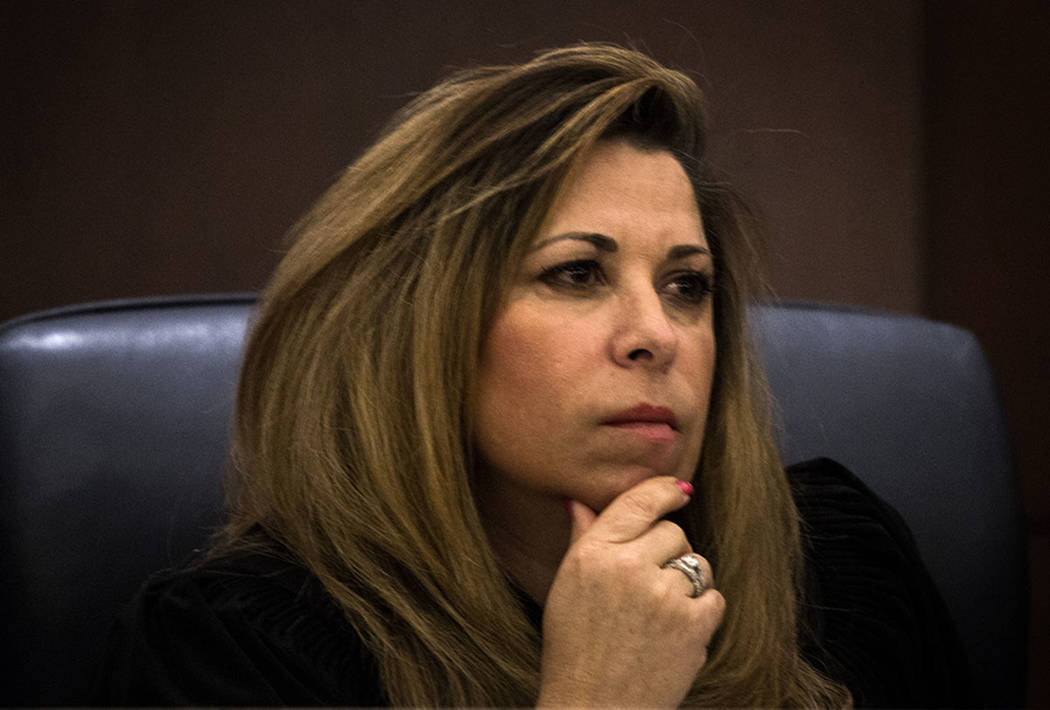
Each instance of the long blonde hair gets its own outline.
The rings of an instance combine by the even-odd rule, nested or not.
[[[849,693],[815,673],[799,656],[795,634],[801,556],[797,516],[770,433],[761,377],[747,339],[745,313],[753,265],[745,211],[705,160],[701,94],[693,81],[640,53],[610,45],[586,44],[545,52],[526,64],[460,72],[412,101],[371,148],[352,164],[292,231],[294,241],[263,294],[244,360],[238,396],[227,546],[243,543],[261,525],[321,581],[376,658],[388,700],[395,705],[530,705],[538,693],[540,643],[485,537],[472,494],[475,382],[480,347],[510,279],[571,169],[597,140],[615,135],[670,152],[682,163],[694,186],[716,262],[715,322],[718,351],[708,428],[697,478],[699,493],[683,521],[697,548],[712,560],[729,609],[687,703],[725,706],[843,704]]]

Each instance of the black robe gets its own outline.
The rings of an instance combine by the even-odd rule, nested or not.
[[[306,570],[275,554],[239,553],[186,569],[153,575],[114,626],[98,687],[98,703],[108,705],[367,706],[388,704],[379,681],[376,661],[319,583]],[[787,473],[802,520],[806,560],[806,583],[800,635],[803,655],[819,670],[850,688],[857,705],[885,707],[963,706],[970,699],[965,661],[951,620],[920,559],[910,533],[900,516],[843,467],[824,458],[789,467]],[[521,594],[526,613],[540,629],[543,609]]]

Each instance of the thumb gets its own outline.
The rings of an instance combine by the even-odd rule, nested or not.
[[[571,499],[566,499],[566,505],[571,523],[571,531],[570,544],[575,543],[590,527],[598,515],[586,505],[578,501]]]

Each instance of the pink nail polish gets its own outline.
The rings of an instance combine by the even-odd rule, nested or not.
[[[680,480],[675,483],[685,495],[690,496],[694,491],[694,486],[689,482]]]

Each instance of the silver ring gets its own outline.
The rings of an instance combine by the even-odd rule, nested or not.
[[[679,557],[671,558],[660,567],[665,568],[673,568],[683,573],[689,580],[693,586],[693,590],[689,597],[694,598],[699,597],[708,587],[701,564],[695,555],[691,554],[687,554]]]

